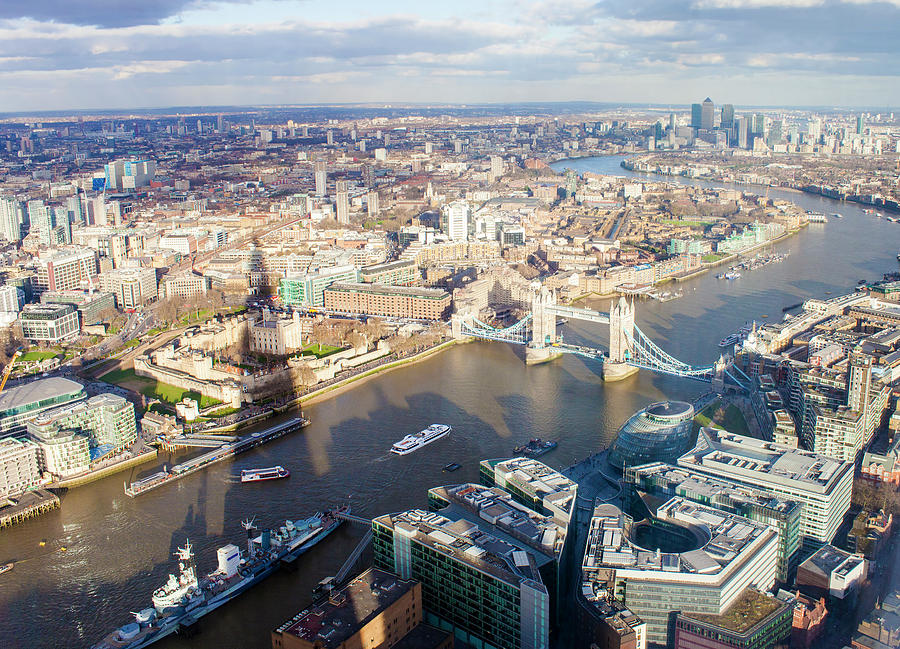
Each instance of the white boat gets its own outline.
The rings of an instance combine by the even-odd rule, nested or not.
[[[405,455],[421,448],[432,442],[445,436],[451,432],[451,426],[443,424],[431,424],[429,427],[417,433],[408,435],[392,446],[391,452],[400,455]]]
[[[271,467],[258,469],[246,469],[241,471],[241,482],[244,483],[269,480],[284,478],[289,477],[290,472],[282,466]]]

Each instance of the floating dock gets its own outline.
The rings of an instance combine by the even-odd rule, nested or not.
[[[306,418],[298,417],[289,420],[265,430],[253,433],[234,442],[222,444],[213,450],[197,457],[134,482],[125,487],[125,494],[132,498],[196,472],[225,459],[239,454],[304,427],[311,423]]]

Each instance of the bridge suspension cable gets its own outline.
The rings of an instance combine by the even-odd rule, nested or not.
[[[471,324],[467,321],[462,323],[461,327],[464,334],[470,336],[491,340],[519,344],[526,344],[528,341],[528,329],[527,325],[533,316],[530,313],[521,320],[505,328],[497,328],[487,324],[474,317],[471,320]]]
[[[695,378],[702,380],[709,380],[715,373],[715,366],[693,366],[675,358],[660,348],[635,325],[633,336],[626,332],[631,352],[630,358],[626,362],[633,366],[680,376]]]

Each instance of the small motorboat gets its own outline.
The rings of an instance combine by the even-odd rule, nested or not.
[[[0,565],[0,574],[11,571],[14,567],[14,563],[10,562],[11,563],[7,563]]]
[[[461,464],[454,462],[449,464],[448,464],[444,467],[443,467],[442,471],[447,472],[453,472],[461,468]]]

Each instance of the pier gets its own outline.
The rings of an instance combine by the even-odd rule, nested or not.
[[[6,528],[60,507],[60,500],[56,495],[49,491],[42,489],[26,492],[18,496],[6,498],[6,502],[0,509],[0,528]]]
[[[294,418],[265,430],[253,433],[234,442],[221,444],[211,451],[197,457],[134,482],[124,488],[125,494],[132,498],[194,473],[223,460],[249,450],[277,438],[305,427],[310,423],[306,418]]]

